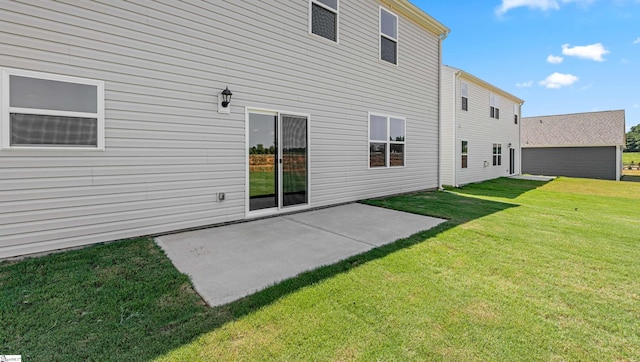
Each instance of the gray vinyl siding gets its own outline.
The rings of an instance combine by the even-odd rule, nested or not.
[[[455,128],[456,122],[454,121],[458,111],[456,107],[457,103],[456,100],[458,93],[456,92],[454,71],[447,67],[443,67],[442,71],[440,100],[441,98],[441,157],[440,155],[441,183],[444,185],[455,185],[455,167],[458,167],[460,163],[459,152],[455,151],[460,147],[459,142],[455,138]]]
[[[457,186],[510,175],[509,170],[509,143],[515,150],[515,174],[519,173],[520,159],[520,125],[514,123],[514,109],[515,99],[496,93],[485,83],[478,82],[462,73],[459,77],[455,77],[456,68],[443,66],[442,77],[442,104],[443,116],[441,121],[443,138],[443,148],[449,148],[449,155],[442,155],[443,184]],[[490,118],[490,97],[492,93],[500,95],[500,119]],[[493,143],[502,144],[502,165],[493,166]],[[462,111],[461,88],[462,81],[468,84],[468,111]],[[461,144],[463,140],[468,142],[468,149],[467,168],[461,168]]]
[[[308,33],[308,1],[219,1],[212,3],[193,0],[181,2],[136,0],[130,1],[0,1],[0,66],[101,80],[105,82],[106,151],[36,150],[0,150],[0,258],[245,219],[245,111],[247,107],[310,114],[310,207],[316,207],[397,193],[438,187],[438,36],[399,15],[398,67],[378,60],[378,0],[341,1],[340,5],[339,44]],[[406,159],[404,168],[368,169],[368,111],[406,118]],[[217,94],[227,86],[233,91],[230,114],[217,113]],[[217,201],[217,192],[226,192],[226,201]]]
[[[616,162],[616,155],[617,149],[614,145],[610,147],[570,147],[526,148],[522,148],[522,171],[527,174],[557,176],[561,176],[587,178],[616,180],[616,167],[618,166]]]

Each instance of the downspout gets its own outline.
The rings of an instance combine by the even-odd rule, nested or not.
[[[442,104],[442,80],[441,82],[442,74],[442,43],[447,37],[450,31],[447,31],[439,35],[438,40],[438,108],[438,130],[437,157],[437,182],[438,188],[441,192],[443,189],[442,182],[441,167],[442,161],[441,157],[442,153],[442,110],[441,112]]]
[[[457,153],[457,147],[460,141],[457,136],[458,132],[458,123],[457,112],[458,114],[457,101],[458,97],[457,90],[457,86],[459,77],[462,72],[463,71],[459,70],[453,73],[453,95],[452,110],[453,120],[452,124],[453,130],[452,129],[453,140],[452,144],[453,166],[453,186],[457,188],[459,187],[457,180],[457,171],[459,163],[457,162],[461,160],[461,153],[459,156]]]
[[[518,162],[517,175],[521,176],[522,174],[522,156],[521,137],[522,115],[522,105],[526,102],[522,101],[519,105],[519,109],[518,136],[518,150],[517,148],[518,156]]]

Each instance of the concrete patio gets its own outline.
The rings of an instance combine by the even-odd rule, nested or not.
[[[355,203],[345,205],[286,215],[212,228],[158,237],[156,241],[170,258],[178,270],[190,276],[196,290],[210,306],[222,305],[259,291],[277,282],[293,277],[302,272],[333,263],[436,226],[446,220]]]

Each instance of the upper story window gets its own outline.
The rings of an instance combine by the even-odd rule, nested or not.
[[[2,148],[63,148],[104,149],[104,82],[95,80],[12,69],[2,69],[2,104],[0,116],[1,144]]]
[[[397,64],[398,52],[398,16],[383,8],[380,6],[380,59],[389,62],[393,64]]]
[[[401,118],[375,114],[369,114],[369,164],[370,168],[383,167],[397,167],[405,165],[405,119]]]
[[[514,104],[514,124],[518,124],[519,113],[519,109],[518,104]]]
[[[310,32],[335,42],[338,42],[338,0],[310,0]]]
[[[490,94],[490,117],[492,118],[499,119],[499,111],[500,97],[496,95],[492,94]]]
[[[467,111],[468,111],[468,84],[464,82],[461,82],[461,98],[462,96],[461,102],[462,106],[462,110]]]

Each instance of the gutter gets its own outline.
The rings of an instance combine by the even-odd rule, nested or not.
[[[438,52],[439,54],[438,61],[438,118],[439,134],[437,146],[438,153],[437,162],[437,184],[440,191],[444,190],[442,183],[442,157],[441,159],[442,151],[442,138],[443,140],[442,131],[443,124],[442,119],[442,52],[442,42],[446,39],[449,34],[450,30],[446,28],[445,32],[439,35],[438,46]]]

